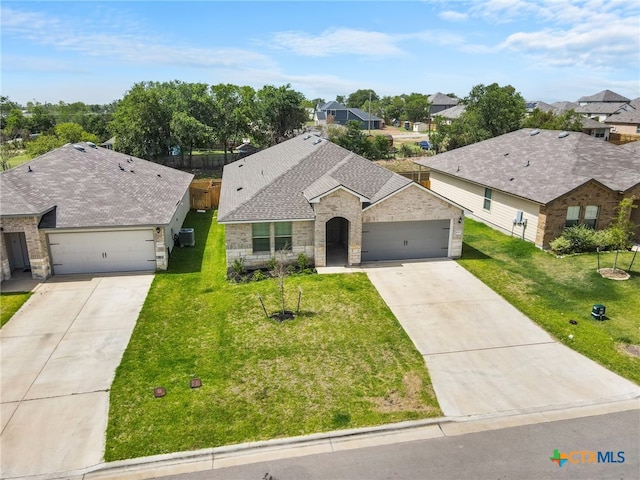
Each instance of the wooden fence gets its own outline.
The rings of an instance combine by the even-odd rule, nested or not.
[[[194,179],[190,185],[190,202],[192,209],[207,210],[218,208],[219,202],[222,179]]]
[[[401,172],[397,172],[401,175],[417,183],[418,183],[427,188],[430,188],[429,172],[425,170],[421,171],[422,172],[415,171]]]

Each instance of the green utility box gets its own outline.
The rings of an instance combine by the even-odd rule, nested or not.
[[[592,310],[591,314],[593,318],[599,320],[603,320],[605,317],[606,308],[604,305],[600,304],[594,304],[592,308]]]

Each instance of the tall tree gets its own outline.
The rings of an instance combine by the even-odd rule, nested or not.
[[[360,89],[348,96],[346,102],[346,106],[350,108],[360,108],[364,110],[365,104],[370,101],[372,102],[376,102],[380,99],[373,89]]]
[[[171,133],[170,124],[172,115],[171,106],[164,97],[162,85],[154,82],[143,82],[135,84],[118,104],[114,113],[111,129],[116,138],[115,148],[120,151],[146,159],[159,160],[168,154],[171,144]]]
[[[291,89],[288,83],[286,86],[277,87],[266,85],[256,93],[259,102],[260,120],[261,130],[266,134],[269,145],[273,145],[293,136],[294,132],[302,127],[307,120],[307,115],[302,103],[305,97],[300,93]]]
[[[212,126],[216,141],[223,146],[226,164],[228,152],[245,137],[249,136],[251,129],[250,125],[255,107],[255,90],[250,87],[240,87],[230,84],[219,84],[211,87],[211,93],[213,105]]]
[[[426,122],[429,116],[430,104],[427,95],[416,93],[411,93],[405,97],[404,114],[406,115],[403,117],[412,122]]]
[[[519,129],[526,110],[524,98],[511,86],[500,87],[496,82],[488,86],[481,84],[474,86],[464,101],[466,106],[465,113],[475,123],[477,127],[488,132],[492,138],[497,136]]]

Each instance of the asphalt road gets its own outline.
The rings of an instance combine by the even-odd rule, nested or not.
[[[640,410],[631,411],[447,437],[339,452],[278,460],[168,477],[163,480],[293,480],[424,479],[451,480],[470,479],[478,480],[516,479],[520,480],[559,479],[621,479],[634,480],[640,478]],[[555,449],[568,457],[561,467],[551,460]]]

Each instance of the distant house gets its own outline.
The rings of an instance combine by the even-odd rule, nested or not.
[[[589,96],[583,96],[578,101],[578,107],[575,108],[575,111],[587,117],[601,122],[605,121],[608,116],[627,111],[633,111],[634,107],[630,104],[631,100],[623,96],[609,90],[604,90],[596,94]]]
[[[442,118],[445,124],[451,124],[452,121],[458,119],[465,110],[466,106],[462,104],[455,106],[439,112],[434,115],[434,118]]]
[[[610,135],[612,128],[611,126],[604,123],[599,122],[590,118],[582,118],[582,132],[593,137],[600,138],[606,141],[609,141]]]
[[[418,184],[318,136],[304,134],[224,166],[218,221],[225,226],[226,260],[228,268],[240,259],[248,269],[265,267],[277,253],[284,253],[287,262],[294,262],[302,252],[317,266],[336,265],[356,265],[364,262],[439,257],[457,257],[461,255],[464,212],[460,207]]]
[[[555,109],[553,105],[540,101],[526,101],[525,104],[526,110],[526,114],[530,114],[536,109],[537,109],[543,112],[554,111]]]
[[[604,90],[593,95],[588,96],[584,96],[578,99],[577,103],[581,106],[587,105],[591,103],[629,103],[631,100],[610,90]]]
[[[634,198],[635,205],[640,205],[640,156],[632,151],[582,133],[545,130],[523,129],[416,161],[420,165],[429,169],[430,187],[434,191],[471,211],[474,217],[499,230],[533,242],[544,248],[568,226],[580,223],[598,229],[608,227],[615,215],[615,210],[622,198]],[[640,225],[640,207],[632,211],[632,220]],[[640,240],[640,231],[636,231],[636,240]]]
[[[638,136],[640,139],[640,110],[632,110],[630,111],[623,111],[610,115],[605,119],[605,123],[615,128],[615,133],[625,135]]]
[[[314,119],[317,126],[330,124],[345,125],[351,121],[357,121],[360,125],[361,129],[380,129],[384,127],[384,120],[376,116],[357,108],[349,108],[338,102],[334,101],[330,101],[318,107]]]
[[[429,111],[431,117],[440,112],[447,109],[454,107],[458,104],[458,100],[450,97],[439,92],[431,95],[427,98],[430,104]]]
[[[45,280],[52,275],[65,274],[166,270],[174,241],[190,208],[189,186],[194,175],[84,142],[65,145],[0,174],[1,197],[0,208],[0,249],[1,279],[8,279],[15,270],[30,271],[33,278]]]
[[[555,102],[550,105],[554,108],[554,112],[557,114],[562,114],[570,110],[574,110],[579,106],[578,104],[574,102],[564,101],[558,101],[560,102]]]

